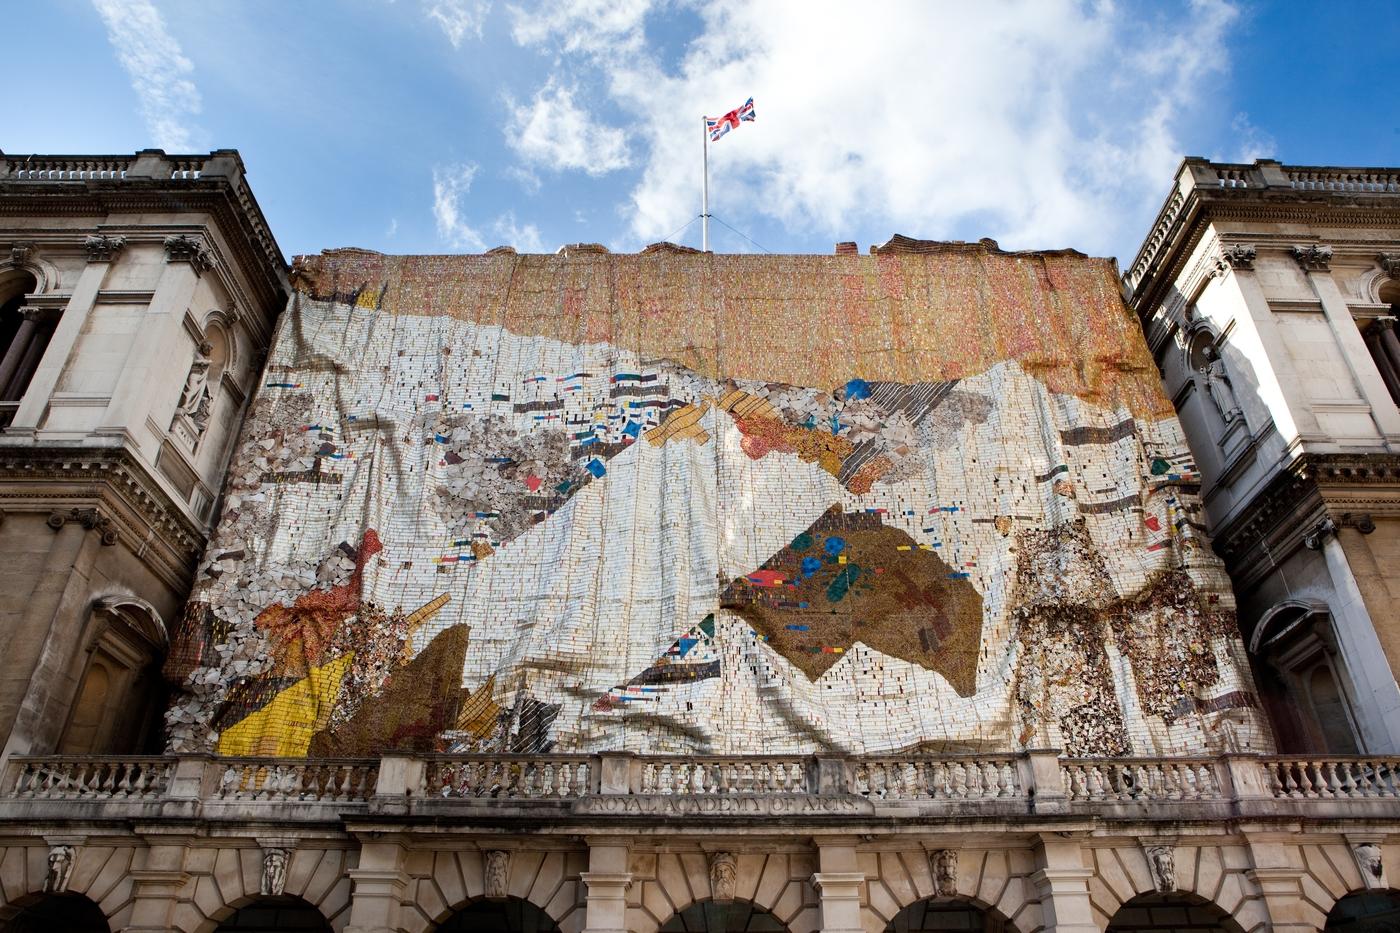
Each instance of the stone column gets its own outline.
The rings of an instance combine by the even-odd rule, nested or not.
[[[630,846],[627,841],[610,837],[603,839],[589,839],[589,868],[580,877],[587,889],[584,933],[626,933],[626,893],[632,879],[629,869]]]
[[[1355,694],[1354,711],[1366,754],[1394,754],[1400,751],[1400,689],[1349,564],[1345,550],[1335,534],[1321,534],[1322,549],[1335,595],[1331,605],[1333,624],[1338,648]]]
[[[66,720],[74,686],[67,675],[69,659],[83,648],[81,633],[88,620],[89,572],[100,540],[79,522],[65,520],[62,512],[55,514],[56,529],[52,531],[53,541],[44,559],[44,568],[27,594],[15,595],[25,604],[19,627],[7,634],[4,665],[0,667],[0,733],[9,733],[1,759],[17,754],[52,752]],[[66,688],[68,696],[55,695]]]
[[[820,895],[821,927],[823,933],[863,933],[861,887],[866,880],[864,873],[859,870],[854,838],[818,839],[818,872],[812,875],[811,882]]]
[[[166,238],[167,265],[159,280],[141,327],[101,422],[100,433],[123,434],[143,452],[149,460],[154,461],[156,440],[143,427],[156,402],[176,394],[186,373],[186,367],[173,368],[170,361],[185,358],[178,352],[184,316],[189,307],[200,275],[212,267],[212,257],[200,240],[185,235]]]
[[[98,234],[87,238],[84,244],[89,259],[64,308],[48,347],[32,379],[12,426],[20,430],[31,431],[37,428],[44,415],[51,397],[85,326],[107,273],[126,245],[125,237]]]
[[[400,933],[403,929],[400,922],[401,904],[405,894],[409,878],[404,869],[405,855],[402,845],[397,841],[361,840],[359,866],[347,872],[353,884],[349,922],[344,933]]]
[[[1397,390],[1394,398],[1400,399],[1400,339],[1397,339],[1394,329],[1395,318],[1388,316],[1383,316],[1375,320],[1373,324],[1384,360],[1395,379]]]
[[[1372,416],[1382,437],[1394,444],[1400,445],[1400,414],[1376,367],[1365,366],[1363,361],[1370,356],[1345,300],[1330,273],[1331,247],[1317,245],[1295,246],[1292,252],[1321,303],[1331,331],[1359,392],[1372,409]]]
[[[10,393],[6,390],[21,368],[21,363],[28,349],[37,335],[39,317],[36,309],[27,307],[19,309],[22,320],[0,363],[0,401],[17,401],[7,397]]]
[[[1040,867],[1030,877],[1039,894],[1045,928],[1060,933],[1099,933],[1093,914],[1087,881],[1093,876],[1093,870],[1084,866],[1082,850],[1078,839],[1042,833],[1038,841],[1036,855]]]
[[[1382,329],[1389,330],[1393,340],[1393,318],[1378,318],[1364,336],[1372,357],[1394,401],[1400,405],[1400,372],[1396,368],[1388,348],[1382,338]]]
[[[1306,873],[1306,867],[1300,860],[1297,835],[1283,834],[1246,834],[1254,868],[1246,872],[1247,877],[1256,884],[1263,897],[1270,921],[1270,928],[1278,933],[1312,933],[1316,928],[1309,915],[1315,915],[1317,908],[1310,906],[1303,898],[1301,879]]]

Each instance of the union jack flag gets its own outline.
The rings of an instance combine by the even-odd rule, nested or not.
[[[749,98],[743,105],[719,118],[705,118],[706,125],[711,141],[717,141],[725,135],[732,129],[738,128],[740,122],[751,122],[755,120],[755,115],[753,99]]]

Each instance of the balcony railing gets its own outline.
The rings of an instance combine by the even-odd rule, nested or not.
[[[389,756],[379,759],[274,759],[198,757],[25,757],[9,759],[0,786],[0,820],[202,817],[208,819],[336,820],[340,818],[509,814],[585,820],[598,815],[639,816],[685,812],[742,818],[799,814],[817,819],[935,816],[1011,819],[1033,815],[1072,815],[1110,819],[1217,819],[1231,816],[1400,817],[1400,758],[1228,755],[1216,758],[1066,759],[1049,750],[1011,755],[865,757],[569,755],[469,755]]]

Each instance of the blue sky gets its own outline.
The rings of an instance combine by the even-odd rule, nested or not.
[[[352,245],[392,252],[473,252],[504,243],[549,253],[568,242],[599,242],[629,252],[673,234],[699,212],[701,120],[754,98],[758,118],[711,147],[711,210],[722,222],[711,229],[717,251],[830,252],[836,240],[881,243],[892,233],[943,239],[997,238],[1007,248],[1072,248],[1131,259],[1184,153],[1234,161],[1273,156],[1294,164],[1400,165],[1400,119],[1394,105],[1400,32],[1396,0],[1324,5],[1216,0],[1150,3],[1055,0],[871,3],[639,0],[527,3],[514,0],[200,0],[66,0],[23,4],[9,0],[8,90],[0,105],[0,146],[8,153],[119,153],[154,146],[175,152],[238,148],[257,197],[287,255]],[[674,238],[698,247],[698,223]]]

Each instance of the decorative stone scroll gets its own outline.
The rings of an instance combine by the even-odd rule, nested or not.
[[[1294,246],[1291,251],[1293,257],[1304,271],[1328,271],[1333,255],[1333,248],[1329,246],[1312,244]]]
[[[127,242],[125,236],[115,235],[97,234],[86,237],[83,245],[88,257],[88,262],[111,262],[125,247]]]
[[[731,852],[717,852],[712,855],[709,862],[709,870],[712,899],[719,903],[732,902],[736,896],[737,880],[737,860]]]
[[[285,891],[289,853],[287,849],[279,847],[272,847],[264,849],[260,887],[260,894],[264,896],[282,896]]]
[[[502,850],[494,850],[484,853],[484,896],[491,900],[505,900],[509,895],[509,872],[510,852]]]
[[[75,848],[71,845],[54,845],[47,856],[48,868],[44,886],[44,893],[62,894],[67,891],[75,859]]]
[[[930,852],[930,862],[934,886],[934,895],[941,897],[949,897],[957,895],[958,854],[957,850],[949,849],[941,849]]]
[[[185,262],[190,264],[198,275],[213,268],[215,261],[212,253],[201,239],[184,234],[168,236],[164,241],[167,262]]]
[[[1155,845],[1146,847],[1145,852],[1148,865],[1156,891],[1160,893],[1168,893],[1177,890],[1177,883],[1174,860],[1174,847],[1170,845]]]

